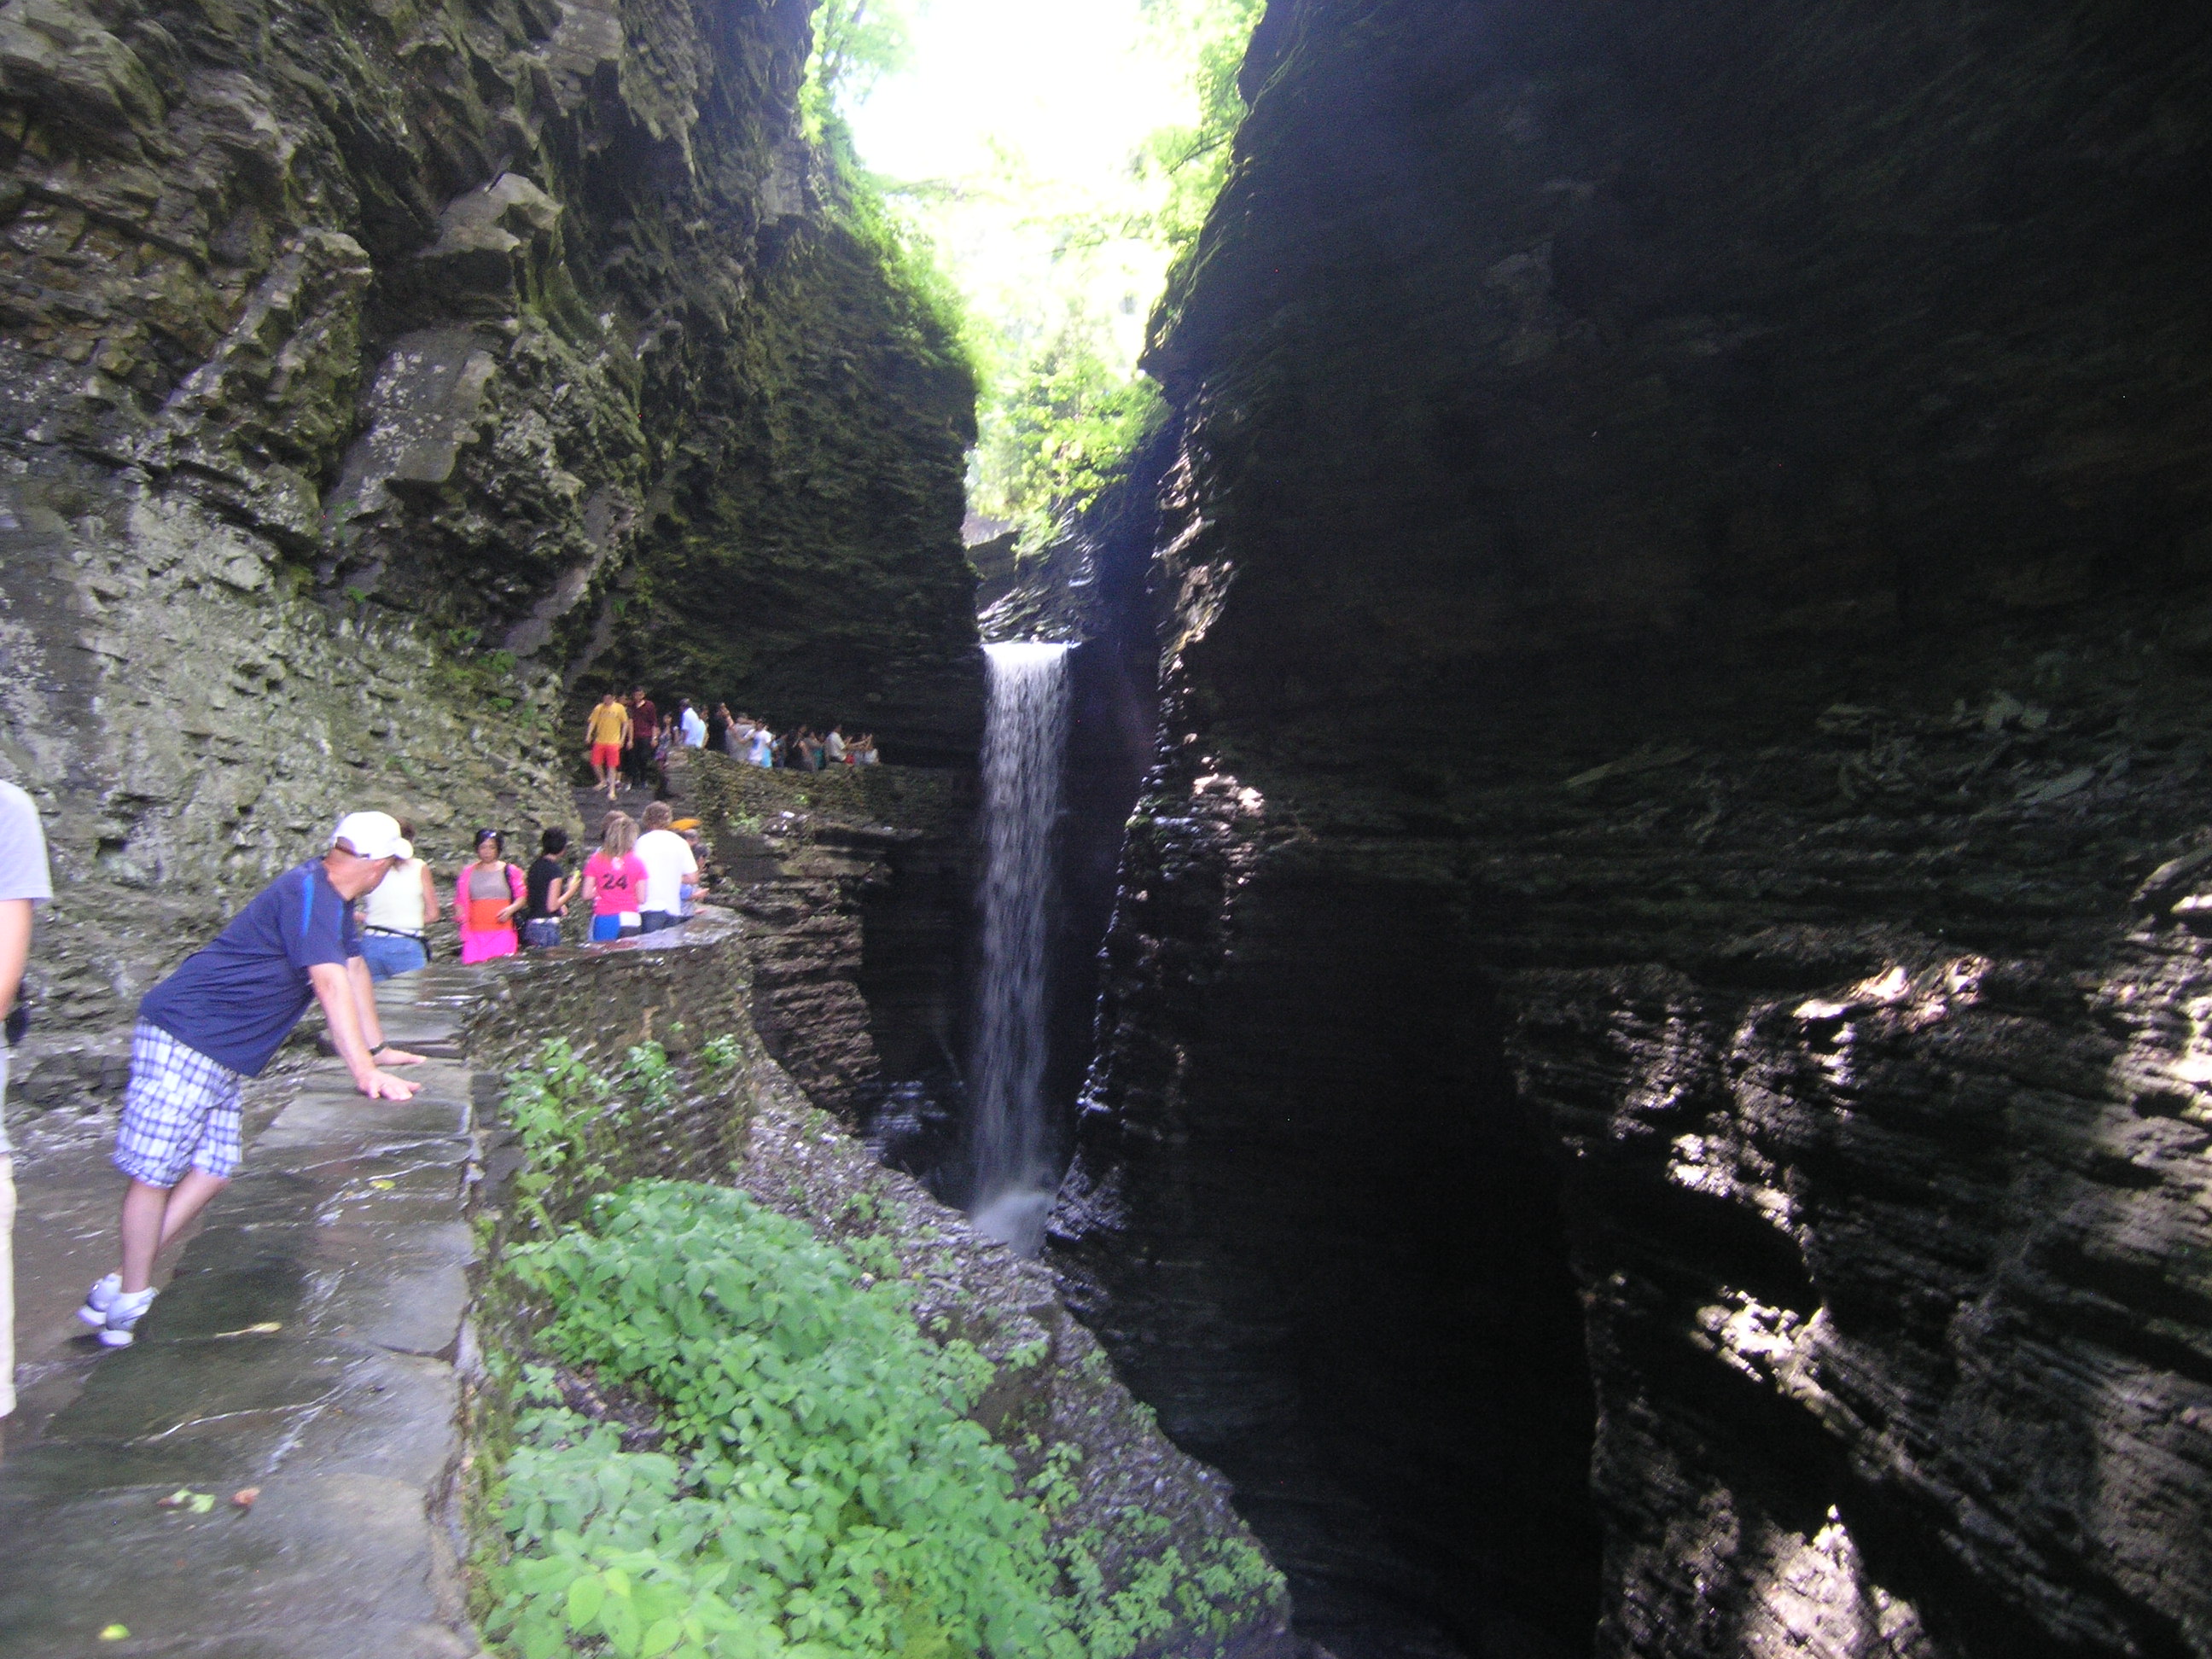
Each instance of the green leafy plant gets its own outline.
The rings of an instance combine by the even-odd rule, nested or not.
[[[1143,11],[1157,48],[1189,64],[1198,113],[1192,123],[1158,128],[1148,137],[1139,164],[1140,173],[1165,180],[1167,191],[1148,228],[1180,261],[1192,246],[1228,175],[1235,134],[1246,112],[1238,79],[1251,33],[1265,7],[1265,0],[1143,0]]]
[[[562,1360],[651,1395],[684,1455],[621,1451],[617,1433],[556,1407],[526,1413],[506,1476],[504,1514],[515,1555],[501,1573],[500,1620],[528,1659],[561,1652],[570,1638],[599,1638],[617,1653],[746,1654],[787,1650],[841,1655],[972,1654],[1080,1656],[1085,1650],[1053,1590],[1060,1574],[1037,1511],[1018,1500],[1012,1458],[967,1416],[994,1373],[967,1343],[933,1344],[916,1329],[898,1282],[867,1283],[850,1256],[738,1192],[686,1183],[639,1182],[599,1200],[591,1227],[512,1251],[507,1264],[526,1291],[558,1310],[537,1340]]]
[[[1109,358],[1097,321],[1073,307],[1061,329],[1036,352],[1000,377],[981,416],[975,498],[978,509],[1019,526],[1022,552],[1034,552],[1050,538],[1062,515],[1081,511],[1122,471],[1130,456],[1165,416],[1165,405],[1152,382],[1117,368]]]
[[[506,1456],[487,1498],[501,1547],[483,1562],[487,1631],[523,1659],[608,1654],[641,1659],[1122,1659],[1174,1627],[1224,1635],[1240,1606],[1279,1594],[1280,1580],[1250,1547],[1216,1540],[1188,1559],[1162,1519],[1128,1510],[1106,1534],[1071,1525],[1081,1503],[1081,1448],[1029,1439],[1030,1477],[971,1415],[1000,1372],[969,1342],[921,1330],[897,1251],[898,1206],[869,1191],[843,1194],[823,1225],[885,1230],[838,1243],[738,1190],[689,1182],[640,1180],[596,1195],[643,1124],[682,1099],[685,1076],[659,1044],[638,1044],[605,1076],[557,1039],[510,1082],[505,1109],[526,1153],[516,1202],[535,1237],[507,1246],[495,1268],[489,1299],[536,1320],[521,1356],[494,1348],[485,1376],[503,1407],[489,1449]],[[624,1449],[623,1427],[570,1410],[550,1361],[649,1410],[658,1430],[651,1449]],[[726,1036],[697,1052],[701,1073],[726,1073],[744,1050]],[[1040,1340],[1005,1356],[1009,1371],[1044,1363]]]
[[[520,1140],[526,1158],[514,1179],[515,1208],[526,1231],[544,1231],[565,1218],[573,1200],[611,1186],[623,1177],[637,1125],[678,1109],[683,1081],[663,1045],[650,1041],[630,1048],[612,1076],[601,1075],[563,1038],[552,1038],[542,1043],[532,1064],[511,1073],[501,1103],[502,1114]],[[742,1058],[742,1044],[726,1035],[705,1045],[699,1060],[708,1073],[726,1071]]]
[[[814,13],[813,50],[808,64],[804,102],[809,113],[818,120],[841,100],[862,101],[879,80],[905,66],[911,56],[911,21],[905,0],[821,0]]]

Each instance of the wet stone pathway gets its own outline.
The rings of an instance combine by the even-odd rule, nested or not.
[[[92,1362],[81,1389],[0,1463],[0,1655],[199,1656],[211,1659],[441,1659],[477,1652],[461,1606],[449,1497],[461,1449],[456,1415],[472,1244],[463,1207],[477,1155],[476,1080],[456,1045],[474,971],[436,966],[383,988],[380,1000],[389,1039],[431,1058],[409,1073],[426,1085],[409,1103],[365,1102],[334,1060],[317,1064],[247,1149],[240,1173],[212,1206],[132,1346]],[[206,1514],[158,1504],[182,1487],[216,1498]],[[245,1488],[260,1489],[248,1509],[230,1501]]]

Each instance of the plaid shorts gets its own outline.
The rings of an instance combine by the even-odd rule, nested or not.
[[[216,1061],[143,1018],[134,1029],[129,1082],[112,1162],[126,1175],[155,1187],[172,1188],[189,1167],[218,1178],[228,1177],[240,1159],[242,1074]]]

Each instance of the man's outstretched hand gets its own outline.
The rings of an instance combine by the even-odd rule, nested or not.
[[[357,1080],[356,1086],[368,1098],[401,1101],[410,1100],[422,1085],[415,1082],[391,1075],[380,1070],[373,1071],[365,1080]]]

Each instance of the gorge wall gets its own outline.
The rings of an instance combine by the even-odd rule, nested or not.
[[[1164,611],[1165,744],[1125,851],[1096,1059],[1053,1241],[1065,1286],[1173,1434],[1237,1480],[1243,1510],[1291,1577],[1304,1627],[1340,1654],[1620,1654],[1980,1656],[2212,1653],[2212,1223],[2205,944],[2212,640],[2212,323],[2197,298],[2212,239],[2212,25],[2151,4],[1604,6],[1577,0],[1275,0],[1253,42],[1232,178],[1156,320],[1151,357],[1182,423],[1152,580]]]
[[[194,0],[11,0],[0,11],[0,675],[4,766],[43,805],[64,892],[33,969],[48,1020],[108,1022],[253,884],[306,852],[339,809],[373,801],[415,816],[433,857],[457,857],[471,824],[566,821],[567,695],[639,677],[791,719],[865,720],[894,759],[970,764],[981,719],[980,663],[957,526],[973,387],[950,337],[800,108],[811,11],[805,1],[211,5]]]

